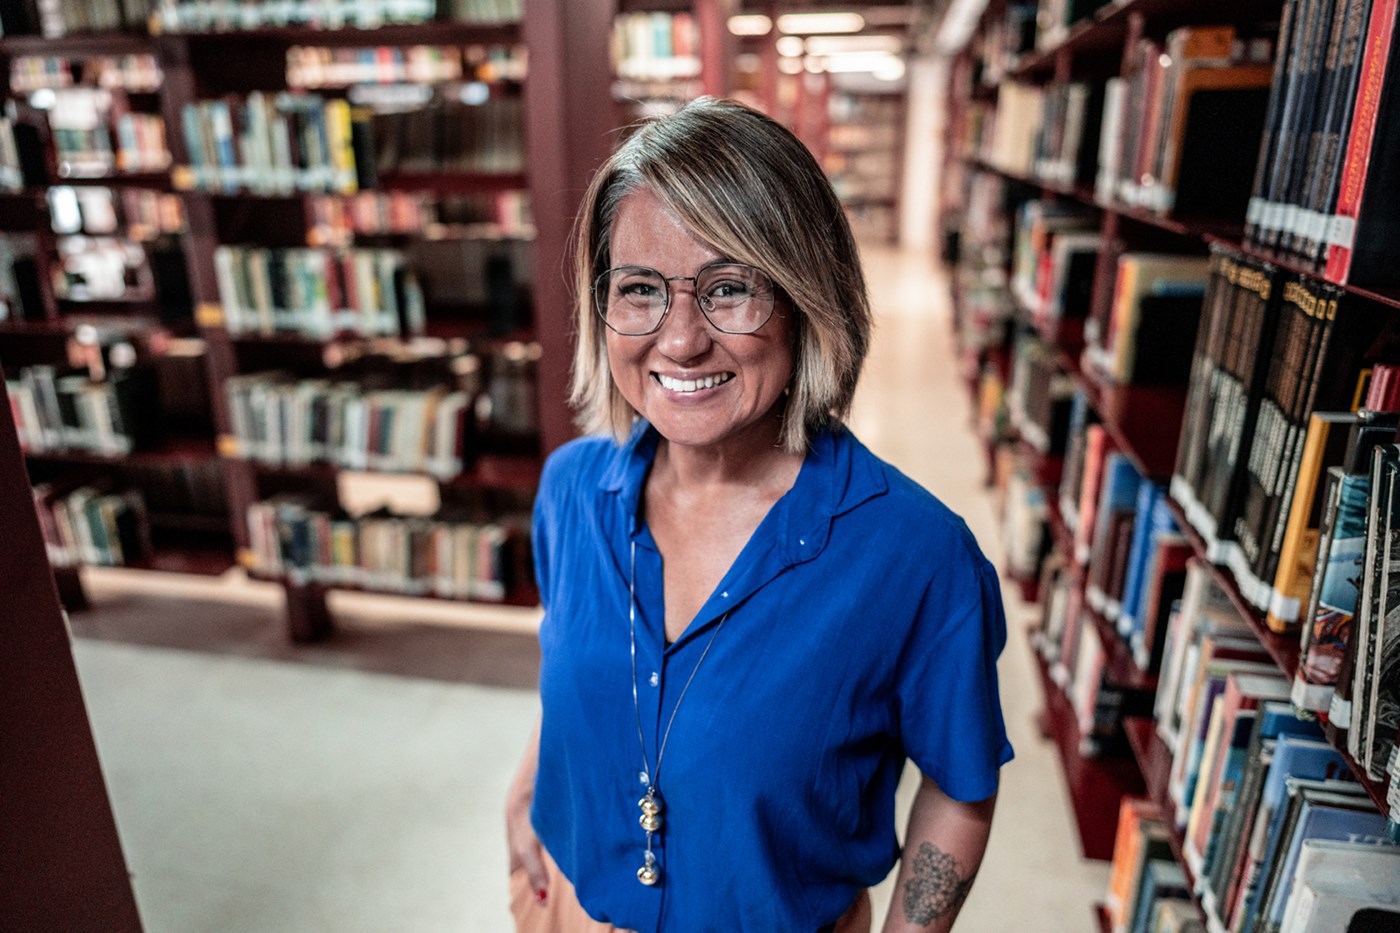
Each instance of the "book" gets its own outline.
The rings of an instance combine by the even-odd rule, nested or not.
[[[1292,881],[1292,888],[1284,907],[1280,933],[1304,933],[1309,930],[1345,929],[1355,912],[1368,907],[1400,907],[1400,847],[1358,844],[1353,842],[1310,838],[1302,841]]]
[[[1373,499],[1372,525],[1368,532],[1368,600],[1371,610],[1362,632],[1358,633],[1356,672],[1353,683],[1353,707],[1348,742],[1353,758],[1362,764],[1371,778],[1381,781],[1400,726],[1400,630],[1395,620],[1400,618],[1400,564],[1395,563],[1400,550],[1400,500],[1396,489],[1400,476],[1400,447],[1391,444],[1378,447],[1372,452],[1372,477]]]
[[[1395,28],[1396,4],[1387,0],[1374,0],[1359,67],[1358,86],[1342,168],[1337,200],[1329,231],[1325,275],[1330,282],[1380,285],[1395,279],[1386,261],[1388,246],[1376,232],[1385,228],[1397,196],[1395,175],[1387,159],[1396,148],[1388,132],[1396,126],[1395,109],[1400,102],[1394,91],[1394,46],[1400,35]]]
[[[1273,631],[1282,632],[1298,625],[1300,608],[1306,605],[1317,560],[1319,533],[1323,507],[1322,488],[1327,469],[1343,463],[1349,428],[1360,416],[1351,412],[1314,412],[1310,417],[1301,461],[1293,485],[1294,491],[1289,509],[1278,567],[1270,595],[1266,624]]]

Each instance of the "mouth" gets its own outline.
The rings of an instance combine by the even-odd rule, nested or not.
[[[661,387],[669,391],[685,394],[692,393],[722,385],[734,379],[734,372],[724,372],[695,379],[678,379],[659,373],[652,373],[653,377]]]

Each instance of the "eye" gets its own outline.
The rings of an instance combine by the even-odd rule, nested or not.
[[[710,297],[716,299],[730,299],[747,297],[752,294],[752,289],[749,283],[732,279],[727,279],[710,284],[705,293]]]
[[[641,280],[634,280],[620,283],[617,290],[620,295],[627,297],[650,298],[660,294],[659,288],[652,282]]]

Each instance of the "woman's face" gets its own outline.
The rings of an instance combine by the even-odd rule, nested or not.
[[[657,332],[642,336],[625,336],[606,330],[606,345],[612,378],[627,401],[671,443],[698,448],[748,441],[776,442],[780,421],[776,412],[795,365],[789,303],[780,296],[770,319],[754,334],[726,334],[709,325],[697,302],[693,281],[671,282],[670,309]],[[631,265],[653,268],[665,277],[694,275],[705,265],[725,258],[695,238],[679,217],[667,208],[649,189],[641,188],[622,199],[611,233],[610,254],[612,267]],[[683,383],[703,383],[712,379],[711,387],[686,389]]]

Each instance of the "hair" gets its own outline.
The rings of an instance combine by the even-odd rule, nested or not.
[[[792,305],[795,357],[782,433],[783,446],[792,453],[805,452],[811,433],[846,419],[869,342],[872,321],[859,255],[845,213],[817,161],[797,137],[765,114],[734,101],[701,97],[670,115],[644,123],[598,170],[585,194],[574,233],[577,334],[570,401],[578,411],[578,425],[588,433],[610,433],[620,441],[626,438],[637,414],[612,381],[606,353],[606,327],[593,306],[593,283],[610,265],[610,238],[621,202],[630,194],[645,187],[682,220],[695,237],[722,256],[765,270]]]

